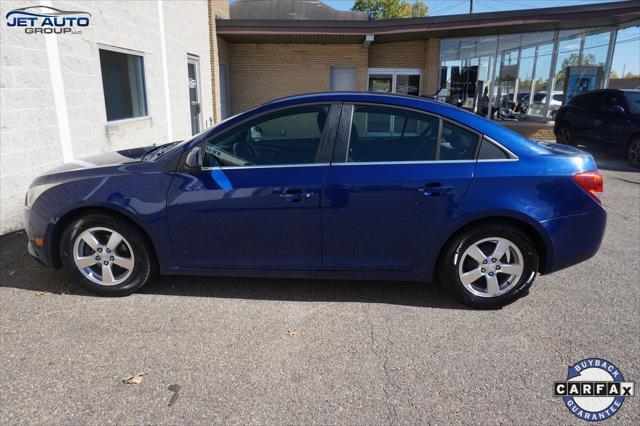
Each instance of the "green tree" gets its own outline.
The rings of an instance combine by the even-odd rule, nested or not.
[[[358,11],[364,11],[368,13],[369,19],[374,20],[391,19],[417,17],[425,17],[428,13],[428,6],[421,0],[415,0],[411,2],[407,0],[356,0],[351,10]]]

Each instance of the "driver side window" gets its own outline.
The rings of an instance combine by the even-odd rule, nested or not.
[[[238,126],[209,141],[205,142],[203,167],[270,165],[284,165],[314,163],[329,110],[328,104],[296,107],[266,115]]]

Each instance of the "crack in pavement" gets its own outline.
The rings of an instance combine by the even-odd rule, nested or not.
[[[369,306],[366,313],[367,321],[369,325],[370,346],[372,351],[381,362],[384,375],[384,383],[382,389],[385,396],[385,406],[387,410],[387,424],[394,424],[397,419],[397,414],[395,405],[390,401],[390,392],[387,386],[391,385],[391,376],[388,369],[389,353],[392,346],[391,335],[391,331],[385,317],[382,318],[387,330],[386,341],[382,352],[377,349],[377,340],[375,336],[373,323],[371,320],[371,309]],[[393,384],[393,386],[399,389],[398,385]]]

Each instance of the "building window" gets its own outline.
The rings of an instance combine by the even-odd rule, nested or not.
[[[330,87],[332,91],[355,91],[357,88],[356,80],[357,82],[357,69],[354,67],[333,67],[333,65],[330,69]]]
[[[419,94],[421,71],[420,69],[398,69],[376,68],[370,68],[368,72],[368,89],[370,92],[397,93],[418,96]]]
[[[107,121],[112,121],[147,116],[146,90],[144,76],[144,61],[143,56],[104,49],[99,49]]]

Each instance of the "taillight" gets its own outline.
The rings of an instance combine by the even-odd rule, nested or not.
[[[601,175],[597,169],[592,171],[584,172],[573,175],[573,180],[583,189],[597,201],[601,204],[601,200],[594,194],[603,192],[603,179]]]

